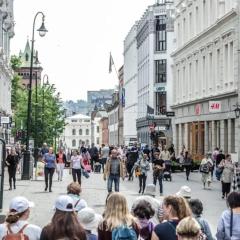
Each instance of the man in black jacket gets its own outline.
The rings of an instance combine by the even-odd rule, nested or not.
[[[89,152],[91,159],[91,167],[93,171],[94,163],[98,162],[99,158],[99,152],[97,148],[94,144],[93,142],[91,146],[92,146],[89,151]]]

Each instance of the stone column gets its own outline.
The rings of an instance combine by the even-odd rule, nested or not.
[[[205,153],[209,151],[210,151],[209,142],[209,134],[208,123],[206,120],[204,123],[204,153]]]
[[[216,147],[217,142],[216,141],[216,134],[215,121],[212,121],[211,125],[212,123],[212,150],[211,148],[212,152]]]
[[[220,144],[218,145],[220,149],[222,149],[225,154],[227,150],[225,147],[225,133],[226,131],[224,127],[225,127],[224,124],[224,120],[221,120],[220,123]]]
[[[179,153],[182,148],[183,143],[182,138],[182,124],[179,124]]]
[[[228,143],[227,141],[228,147],[228,152],[231,153],[233,148],[232,146],[234,143],[235,142],[231,140],[233,139],[232,137],[232,133],[233,135],[232,130],[232,123],[231,119],[228,119],[228,137],[227,139]]]

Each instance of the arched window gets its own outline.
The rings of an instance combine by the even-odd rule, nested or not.
[[[72,129],[72,135],[76,135],[76,129]]]
[[[79,129],[79,135],[82,135],[82,129]]]
[[[89,146],[89,140],[87,138],[86,142],[86,146]]]
[[[86,135],[89,135],[89,129],[86,129]]]
[[[76,140],[74,140],[76,139],[72,140],[72,147],[76,147]]]

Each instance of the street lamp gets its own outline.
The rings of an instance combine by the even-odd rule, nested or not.
[[[44,16],[43,12],[37,12],[34,18],[33,24],[32,35],[31,45],[30,72],[30,80],[29,85],[28,100],[27,119],[27,127],[26,146],[26,150],[24,154],[23,166],[22,179],[23,180],[29,180],[30,178],[30,158],[29,143],[30,131],[31,113],[32,93],[32,85],[33,65],[33,61],[34,55],[33,57],[34,51],[34,44],[35,38],[34,40],[35,26],[36,20],[38,15],[42,15],[42,23],[41,27],[36,31],[38,31],[40,36],[43,37],[44,37],[47,32],[47,30],[45,27],[44,23],[45,19],[45,14]]]
[[[238,103],[235,105],[233,106],[236,107],[234,110],[236,118],[238,119],[240,116],[240,105]]]
[[[43,77],[43,83],[42,88],[43,86],[43,91],[42,106],[42,144],[44,141],[44,114],[45,102],[44,98],[45,100],[45,91],[44,87],[45,85],[49,85],[49,78],[47,74],[46,73]],[[46,83],[45,81],[46,78]]]

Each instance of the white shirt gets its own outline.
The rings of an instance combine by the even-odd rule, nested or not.
[[[71,158],[72,164],[72,168],[75,169],[81,169],[81,165],[82,157],[81,155],[76,155],[78,156],[72,156]]]
[[[27,221],[19,220],[19,221],[15,223],[10,225],[10,227],[13,233],[16,233],[20,231],[23,226],[27,224],[28,224],[27,227],[23,230],[23,233],[28,236],[30,240],[39,240],[40,238],[41,233],[42,229],[36,225],[30,224],[29,225]],[[1,239],[7,235],[8,229],[6,223],[0,225],[0,239]]]

